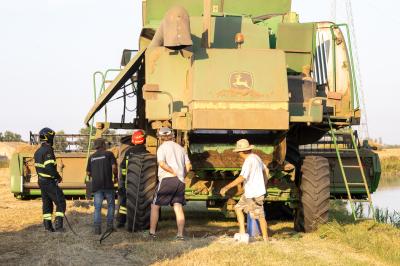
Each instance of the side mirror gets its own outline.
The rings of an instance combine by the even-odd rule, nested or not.
[[[124,66],[126,66],[128,64],[132,57],[132,53],[135,52],[139,51],[137,50],[124,49],[122,53],[121,62],[121,67]]]

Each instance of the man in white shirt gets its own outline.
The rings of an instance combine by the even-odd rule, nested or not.
[[[161,206],[173,206],[176,217],[177,227],[178,227],[177,240],[184,240],[183,232],[184,230],[185,219],[183,209],[183,205],[185,205],[185,186],[184,179],[187,173],[191,169],[191,165],[188,156],[183,147],[173,141],[174,136],[172,130],[166,127],[163,127],[159,130],[158,134],[162,142],[157,151],[157,160],[159,165],[158,172],[159,183],[151,206],[150,229],[149,233],[151,237],[156,237],[155,233],[159,217],[159,211]]]
[[[260,157],[251,152],[254,146],[249,144],[248,140],[242,139],[236,142],[236,148],[233,152],[238,152],[240,157],[245,160],[240,174],[236,179],[221,189],[220,193],[223,197],[228,190],[244,182],[244,192],[239,201],[235,206],[235,210],[240,229],[239,234],[235,234],[235,239],[240,241],[247,242],[248,240],[248,235],[245,231],[245,221],[243,211],[253,218],[259,221],[264,241],[268,241],[267,224],[265,217],[263,203],[264,205],[264,197],[266,193],[265,180],[267,180],[268,170]]]

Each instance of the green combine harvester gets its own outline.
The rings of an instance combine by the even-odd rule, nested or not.
[[[147,135],[146,146],[154,154],[159,144],[156,137],[157,130],[163,126],[170,126],[175,132],[176,140],[188,151],[194,169],[186,178],[186,200],[191,201],[205,201],[208,208],[221,211],[230,218],[234,214],[233,207],[244,190],[239,186],[224,198],[219,193],[220,189],[239,174],[242,161],[233,151],[236,141],[245,137],[256,147],[255,151],[270,169],[265,206],[274,205],[290,211],[294,217],[295,230],[310,232],[328,220],[330,199],[348,199],[356,220],[362,218],[355,215],[356,202],[366,202],[373,220],[373,208],[370,194],[376,190],[380,179],[380,165],[378,155],[371,150],[367,144],[361,144],[352,126],[359,125],[361,116],[348,25],[328,22],[300,23],[298,14],[291,12],[291,0],[254,0],[250,1],[228,0],[143,0],[143,27],[139,39],[139,50],[133,57],[128,49],[123,52],[122,68],[117,70],[118,75],[111,81],[107,82],[107,75],[115,70],[95,74],[102,78],[101,93],[85,118],[86,125],[93,124],[95,115],[111,101],[119,99],[125,110],[127,102],[136,106],[136,115],[133,121],[125,121],[125,112],[120,122],[96,121],[96,136],[92,134],[90,141],[110,129],[144,129]],[[144,175],[128,169],[127,185],[128,197],[128,219],[138,229],[147,227],[151,201],[157,180],[155,169],[155,156],[147,156],[141,164],[155,170]],[[16,154],[13,161],[12,190],[16,195],[29,195],[33,190],[25,185],[24,163],[30,158]],[[84,190],[84,170],[78,176]],[[63,177],[67,185],[69,177]]]

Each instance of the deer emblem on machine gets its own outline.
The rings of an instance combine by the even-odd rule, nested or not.
[[[253,79],[251,74],[247,72],[236,72],[232,74],[230,80],[231,88],[240,89],[251,89],[253,85]]]

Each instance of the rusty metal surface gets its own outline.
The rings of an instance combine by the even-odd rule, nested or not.
[[[239,110],[220,110],[216,109],[214,110],[193,110],[192,115],[192,128],[195,129],[256,129],[287,130],[289,125],[289,118],[288,111],[284,110],[245,110],[247,111]]]
[[[194,169],[213,168],[241,168],[244,161],[240,157],[237,153],[233,152],[233,149],[229,150],[219,153],[216,151],[206,151],[202,153],[194,154],[191,155],[190,158]],[[272,160],[272,154],[266,154],[258,150],[252,151],[259,156],[267,166]]]
[[[66,186],[74,184],[79,183],[84,185],[84,182],[86,174],[86,153],[56,153],[55,155],[57,159],[57,169],[63,179],[63,184]],[[23,160],[24,164],[23,174],[25,183],[37,183],[38,179],[34,165],[33,152],[30,156],[26,155]]]

